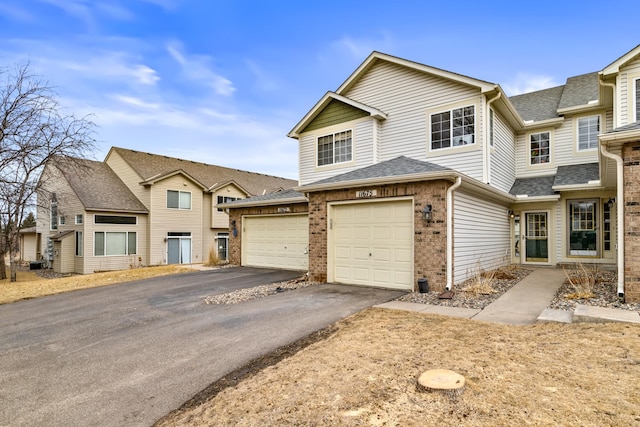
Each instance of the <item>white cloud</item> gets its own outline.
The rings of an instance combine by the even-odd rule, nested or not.
[[[184,53],[180,43],[175,41],[167,44],[167,50],[172,58],[181,66],[182,74],[189,79],[195,82],[203,83],[212,88],[218,95],[228,96],[232,95],[236,90],[232,82],[223,76],[215,72],[210,64],[212,58],[205,55],[191,55]]]
[[[8,4],[0,3],[0,15],[1,15],[10,20],[14,20],[22,22],[29,22],[33,21],[34,17],[30,12],[25,9],[12,5]]]
[[[541,75],[535,75],[522,73],[518,73],[513,80],[502,85],[506,93],[511,96],[532,92],[557,86],[561,84],[555,81],[553,77]]]
[[[142,85],[155,85],[160,79],[157,72],[149,66],[135,62],[137,61],[126,53],[120,52],[107,52],[91,57],[86,58],[81,61],[74,58],[58,60],[54,59],[48,61],[56,63],[61,68],[78,72],[84,74],[85,78],[90,79],[104,78],[111,79],[122,80],[129,83],[133,82]]]
[[[92,12],[91,11],[89,6],[83,0],[39,0],[40,2],[49,4],[60,9],[69,15],[83,22],[88,29],[93,29],[96,23]]]

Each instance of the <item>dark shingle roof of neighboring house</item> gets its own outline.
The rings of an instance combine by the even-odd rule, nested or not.
[[[308,200],[303,193],[290,189],[289,190],[279,191],[274,193],[251,197],[244,199],[240,199],[222,204],[217,205],[220,207],[235,207],[257,205],[273,204],[296,203],[301,203],[308,202]]]
[[[577,106],[588,105],[589,101],[599,100],[599,91],[598,72],[591,73],[573,77],[567,79],[558,108],[561,109]]]
[[[146,181],[178,171],[183,171],[202,185],[205,189],[210,189],[218,185],[233,181],[251,194],[260,195],[284,189],[289,189],[297,185],[297,181],[279,177],[229,168],[143,152],[114,147],[111,149],[116,152]]]
[[[552,189],[555,178],[555,174],[550,176],[527,178],[517,178],[509,192],[514,195],[527,195],[531,197],[556,195],[555,191]]]
[[[594,181],[599,179],[599,163],[591,163],[589,164],[579,164],[560,166],[558,167],[554,183],[554,186],[573,185],[587,184],[590,181]]]
[[[614,129],[608,132],[608,133],[615,132],[622,132],[627,131],[640,129],[640,121],[637,121]]]
[[[556,87],[514,96],[510,97],[509,99],[524,121],[541,121],[558,117],[557,109],[562,97],[564,86]]]
[[[509,97],[509,99],[524,121],[539,121],[551,119],[559,117],[558,110],[572,107],[588,105],[590,101],[599,100],[599,92],[598,73],[595,72],[568,78],[565,85]]]
[[[54,164],[60,169],[85,208],[91,210],[125,211],[130,212],[148,212],[145,207],[107,165],[101,162],[83,159],[76,159],[72,161],[57,159]]]
[[[392,177],[399,177],[405,175],[430,173],[431,172],[450,171],[452,169],[431,163],[413,159],[403,156],[401,156],[390,160],[328,178],[315,182],[308,185],[317,185],[364,180],[370,179]]]
[[[574,185],[585,185],[592,181],[599,180],[599,163],[590,163],[588,164],[583,164],[559,166],[555,175],[541,177],[523,178],[517,178],[509,192],[513,195],[526,195],[530,197],[545,196],[551,196],[557,194],[553,187],[559,186]]]

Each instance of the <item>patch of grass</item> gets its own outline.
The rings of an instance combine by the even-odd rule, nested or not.
[[[477,262],[476,269],[471,278],[465,282],[466,284],[459,291],[475,295],[488,295],[498,292],[493,286],[494,281],[495,282],[498,269],[490,270],[489,271],[485,270]]]

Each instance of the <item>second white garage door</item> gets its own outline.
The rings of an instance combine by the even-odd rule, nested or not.
[[[242,266],[248,266],[278,268],[304,271],[308,271],[308,219],[306,215],[267,216],[247,217],[243,218],[242,249]]]
[[[398,289],[413,290],[413,204],[411,200],[403,201],[392,201],[336,205],[332,207],[331,227],[333,251],[332,259],[333,281],[339,283],[364,285]]]

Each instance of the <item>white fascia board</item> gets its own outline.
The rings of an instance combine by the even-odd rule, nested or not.
[[[599,74],[604,76],[608,76],[613,74],[617,74],[622,66],[640,54],[640,44],[610,64],[603,69]]]
[[[551,186],[554,191],[569,191],[592,190],[598,190],[606,188],[598,181],[597,184],[583,184],[563,185]]]
[[[524,121],[524,131],[527,131],[540,128],[548,127],[552,127],[556,128],[561,126],[564,122],[564,117],[555,118],[539,121]]]
[[[561,196],[559,195],[550,195],[548,196],[533,196],[521,197],[517,196],[514,202],[516,204],[527,203],[540,202],[551,201],[555,201],[559,200]]]
[[[599,100],[595,100],[595,103],[591,103],[587,104],[563,108],[557,110],[558,114],[582,113],[586,113],[587,112],[600,110],[604,108],[604,105]]]

